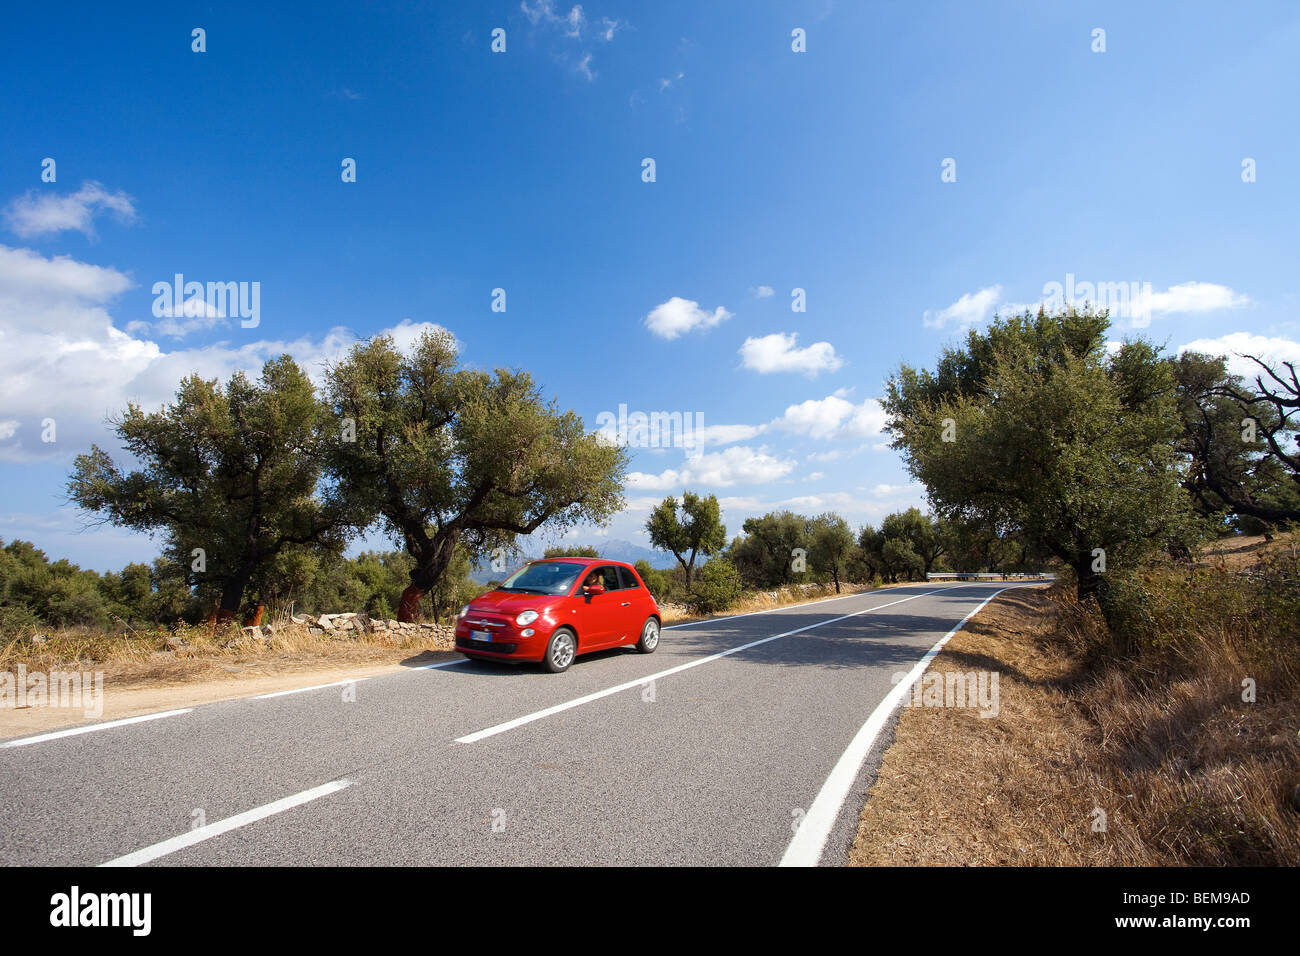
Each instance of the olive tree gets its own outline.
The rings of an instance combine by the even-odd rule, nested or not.
[[[926,485],[933,506],[946,517],[995,516],[1074,569],[1080,598],[1095,597],[1110,620],[1108,568],[1135,566],[1148,553],[1191,531],[1190,508],[1176,465],[1179,428],[1174,377],[1156,349],[1144,342],[1127,342],[1112,351],[1106,346],[1107,314],[1069,310],[996,319],[987,330],[971,330],[965,347],[947,349],[933,372],[902,366],[889,380],[884,404],[894,447],[901,450],[913,475]]]
[[[674,497],[667,497],[652,511],[645,527],[653,547],[673,554],[684,571],[686,589],[690,589],[697,555],[711,556],[726,546],[726,527],[721,521],[720,505],[715,495],[704,497],[689,492],[684,492],[680,506]]]
[[[269,585],[278,560],[296,547],[341,552],[357,514],[340,490],[322,482],[322,461],[328,442],[325,415],[309,378],[288,355],[266,362],[256,382],[237,371],[224,386],[193,374],[182,381],[173,402],[149,414],[133,403],[113,423],[120,442],[141,467],[123,472],[99,446],[76,458],[68,486],[69,497],[79,505],[120,526],[164,534],[167,553],[185,564],[188,583],[220,595],[216,618],[219,624],[236,618],[250,585],[259,591]]]
[[[622,505],[622,480],[628,462],[625,450],[586,430],[580,416],[547,402],[527,372],[498,369],[490,373],[459,366],[455,340],[445,329],[425,332],[406,355],[386,336],[357,344],[344,359],[327,370],[325,388],[340,439],[332,443],[327,465],[332,479],[415,560],[397,612],[401,621],[417,618],[420,598],[445,575],[459,547],[473,561],[514,546],[515,539],[544,527],[558,532],[580,522],[605,523]]]

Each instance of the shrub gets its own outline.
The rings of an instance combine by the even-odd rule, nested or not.
[[[0,639],[22,638],[26,637],[42,628],[42,623],[34,611],[23,605],[0,606]]]
[[[723,559],[712,559],[698,573],[691,590],[691,603],[699,613],[714,613],[731,607],[740,596],[742,589],[741,577],[734,565]]]

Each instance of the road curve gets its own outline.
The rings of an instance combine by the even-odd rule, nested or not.
[[[825,786],[841,757],[904,672],[1005,584],[911,585],[665,630],[658,653],[644,656],[626,648],[581,658],[566,674],[551,675],[538,667],[459,661],[290,694],[208,703],[170,716],[54,739],[0,743],[0,863],[7,865],[776,865]],[[826,837],[804,862],[843,863],[883,740],[877,740],[860,768],[849,767],[852,784],[842,805],[818,804]]]

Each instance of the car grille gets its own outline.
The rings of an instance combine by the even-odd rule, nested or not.
[[[512,653],[517,649],[517,643],[490,642],[477,640],[458,636],[457,645],[474,650],[505,654]]]

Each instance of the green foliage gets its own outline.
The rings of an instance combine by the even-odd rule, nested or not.
[[[832,513],[825,513],[810,521],[810,544],[808,558],[814,570],[824,576],[828,574],[835,585],[836,593],[840,592],[842,580],[846,579],[856,551],[855,537],[847,521],[840,516]]]
[[[325,389],[335,430],[353,425],[356,439],[332,442],[328,458],[329,473],[367,520],[379,520],[393,540],[415,559],[410,582],[422,592],[434,587],[447,570],[458,548],[471,560],[477,560],[544,526],[558,532],[582,521],[603,523],[620,508],[627,452],[586,431],[580,416],[546,403],[528,373],[499,369],[492,374],[457,366],[455,338],[442,331],[424,333],[409,356],[400,353],[389,336],[358,344],[341,363],[328,370]]]
[[[1194,536],[1190,507],[1174,466],[1178,424],[1174,375],[1153,347],[1143,342],[1126,342],[1113,355],[1106,352],[1106,314],[1068,311],[998,319],[985,331],[971,330],[965,349],[948,349],[934,373],[902,367],[889,381],[884,402],[895,447],[903,451],[912,474],[925,484],[935,508],[947,518],[980,517],[1010,526],[1075,570],[1081,597],[1095,595],[1106,611],[1106,578],[1094,568],[1098,548],[1104,550],[1108,570],[1135,569],[1148,555]]]
[[[265,362],[259,382],[250,382],[243,373],[235,373],[224,387],[193,374],[182,381],[173,403],[148,415],[132,402],[114,427],[126,450],[143,465],[140,470],[121,473],[109,455],[97,447],[77,457],[68,486],[69,495],[78,505],[122,526],[164,533],[167,549],[178,557],[202,548],[206,568],[195,577],[220,590],[222,612],[236,613],[249,586],[260,594],[276,580],[276,559],[296,545],[320,551],[340,551],[354,522],[347,500],[335,489],[321,485],[321,465],[326,442],[324,413],[309,379],[288,355]]]
[[[37,621],[53,627],[100,626],[109,621],[108,603],[100,589],[99,575],[92,571],[85,571],[65,560],[49,562],[45,554],[29,542],[14,541],[0,551],[0,606],[8,609],[4,619],[14,627],[23,627]]]
[[[1124,570],[1111,576],[1109,629],[1103,645],[1092,649],[1097,654],[1145,655],[1154,652],[1172,663],[1197,666],[1206,652],[1205,639],[1210,634],[1219,645],[1232,648],[1240,661],[1252,655],[1280,661],[1294,656],[1300,625],[1300,557],[1294,548],[1281,548],[1264,555],[1258,564],[1245,574],[1220,567],[1181,567],[1155,562],[1140,570]]]
[[[939,565],[939,561],[957,547],[955,527],[952,522],[925,514],[915,507],[904,512],[889,514],[878,531],[868,524],[861,531],[858,538],[859,554],[868,575],[878,575],[890,583],[921,578]]]
[[[25,630],[79,627],[107,630],[175,622],[184,614],[198,612],[188,586],[174,573],[166,560],[157,558],[152,567],[139,563],[130,564],[120,573],[110,572],[101,576],[93,570],[83,570],[65,560],[52,562],[30,542],[15,541],[0,549],[0,632],[15,633]]]
[[[924,561],[915,551],[911,541],[901,537],[884,537],[881,549],[882,566],[891,581],[905,580],[910,581],[924,573]]]
[[[899,555],[899,560],[910,569],[916,568],[920,575],[928,574],[934,567],[937,560],[948,552],[951,542],[951,537],[948,523],[925,514],[916,508],[910,508],[905,512],[888,515],[882,524],[881,533],[886,543],[896,542],[893,552]]]
[[[949,545],[947,562],[951,570],[996,573],[1043,570],[1048,563],[1047,557],[1042,551],[1032,547],[1014,527],[998,526],[977,516],[947,522]]]
[[[1254,396],[1239,376],[1228,373],[1226,359],[1189,352],[1169,360],[1177,385],[1177,407],[1182,429],[1176,446],[1183,459],[1183,487],[1187,490],[1198,513],[1211,517],[1230,515],[1232,524],[1244,533],[1263,534],[1278,525],[1300,520],[1300,490],[1296,476],[1279,457],[1269,452],[1268,435],[1283,446],[1294,440],[1295,429],[1283,421],[1278,409],[1266,402],[1249,402],[1243,399]]]
[[[788,511],[767,513],[760,517],[747,519],[742,526],[746,536],[733,542],[728,555],[740,572],[747,587],[758,588],[780,587],[806,580],[807,571],[795,571],[796,552],[802,552],[805,564],[813,543],[813,523],[811,519]]]
[[[639,560],[633,566],[657,602],[682,603],[690,599],[686,589],[684,571],[680,566],[671,570],[656,569],[651,567],[647,560]]]
[[[708,561],[700,570],[690,589],[691,603],[699,613],[715,613],[729,609],[736,601],[744,589],[739,573],[733,564],[724,558],[715,558]]]
[[[555,546],[544,550],[543,559],[566,557],[600,558],[600,552],[593,546]]]
[[[675,497],[666,497],[652,512],[645,527],[653,547],[673,554],[683,569],[686,587],[690,588],[697,555],[710,556],[720,551],[726,546],[726,529],[721,520],[720,506],[715,495],[702,497],[690,492],[684,492],[680,508]]]

